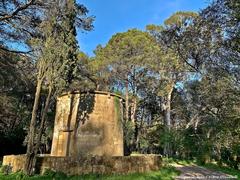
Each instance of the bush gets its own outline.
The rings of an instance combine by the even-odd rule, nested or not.
[[[56,172],[56,174],[54,176],[55,179],[63,179],[63,180],[67,179],[67,175],[65,173],[61,172]]]
[[[47,176],[54,177],[54,176],[56,173],[57,172],[50,169],[45,169],[43,173],[44,176]]]
[[[43,174],[43,176],[52,177],[50,178],[59,179],[66,179],[67,177],[68,176],[64,173],[59,171],[55,171],[50,169],[46,169]]]
[[[14,173],[14,178],[18,180],[25,179],[29,176],[25,174],[21,171],[18,172]]]
[[[5,165],[0,168],[0,172],[5,175],[7,175],[11,173],[12,171],[12,166],[8,165]]]

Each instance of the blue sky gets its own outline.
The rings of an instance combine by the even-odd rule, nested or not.
[[[80,3],[85,5],[89,10],[89,15],[97,16],[94,23],[94,30],[86,33],[78,32],[77,38],[79,43],[80,49],[92,57],[93,51],[99,43],[100,44],[105,45],[111,37],[113,35],[119,32],[124,32],[132,28],[136,28],[144,30],[146,25],[151,24],[162,24],[164,20],[170,16],[177,11],[197,11],[207,6],[210,0],[78,0]]]

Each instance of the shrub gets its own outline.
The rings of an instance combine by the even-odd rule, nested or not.
[[[12,166],[8,165],[5,165],[0,168],[0,172],[4,174],[5,175],[7,175],[11,173],[12,171]]]
[[[67,177],[68,176],[64,173],[59,171],[55,171],[50,169],[45,169],[44,174],[43,172],[43,176],[52,177],[50,178],[57,179],[66,179]]]
[[[57,172],[50,169],[45,169],[43,173],[44,176],[54,177],[56,173]]]

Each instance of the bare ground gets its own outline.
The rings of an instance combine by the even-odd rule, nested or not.
[[[174,167],[182,173],[180,175],[176,177],[176,180],[185,180],[183,179],[190,180],[195,180],[199,179],[206,180],[204,179],[211,180],[218,180],[216,179],[225,180],[232,180],[232,179],[236,180],[237,178],[230,175],[219,172],[214,171],[201,167],[194,165],[187,165],[173,164]]]

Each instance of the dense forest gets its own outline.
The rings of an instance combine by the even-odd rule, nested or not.
[[[97,90],[114,92],[125,98],[124,119],[124,141],[126,154],[137,153],[154,153],[169,157],[188,159],[197,159],[201,164],[214,160],[220,164],[225,164],[236,169],[240,169],[240,13],[240,4],[238,0],[214,0],[204,9],[198,12],[182,11],[176,12],[161,24],[147,24],[145,30],[133,29],[113,35],[106,45],[97,45],[93,58],[81,51],[76,39],[77,31],[93,31],[93,23],[95,19],[84,5],[76,3],[75,0],[54,0],[50,1],[38,0],[2,0],[0,4],[0,144],[0,157],[7,154],[22,154],[27,152],[28,160],[26,167],[26,172],[30,172],[36,153],[50,153],[57,96],[66,91],[83,90]]]

